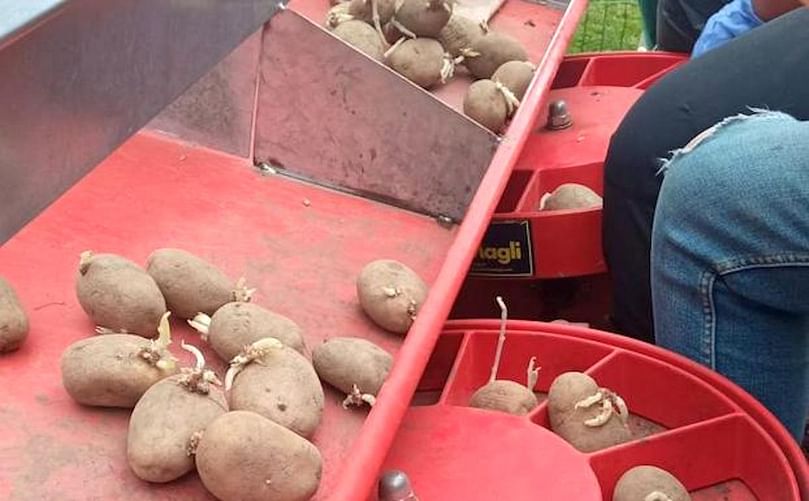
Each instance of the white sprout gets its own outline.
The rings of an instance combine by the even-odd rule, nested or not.
[[[662,492],[658,491],[654,491],[645,496],[644,501],[673,501],[668,495]]]
[[[181,341],[181,348],[193,354],[195,358],[195,369],[200,370],[204,369],[205,363],[204,356],[200,350],[194,346]]]
[[[193,319],[187,320],[187,323],[201,335],[200,337],[205,341],[207,341],[209,333],[211,321],[211,317],[204,313],[200,312],[195,315]]]
[[[250,302],[253,294],[257,290],[254,288],[246,288],[246,280],[244,277],[240,277],[236,283],[234,289],[231,293],[233,301],[242,302]]]
[[[374,395],[361,392],[356,384],[354,384],[351,393],[346,396],[342,403],[343,408],[346,409],[351,406],[362,406],[366,404],[373,407],[376,401],[376,397]]]
[[[513,114],[516,109],[520,106],[520,102],[511,90],[499,81],[495,80],[495,85],[496,89],[500,91],[504,98],[506,103],[507,109],[507,113],[509,116]]]
[[[495,381],[499,368],[502,351],[505,340],[506,330],[506,325],[508,318],[508,312],[506,304],[501,296],[497,296],[495,299],[501,311],[500,326],[494,361],[491,371],[489,382]]]
[[[283,348],[283,343],[275,338],[267,337],[259,340],[248,346],[239,354],[234,357],[231,361],[225,376],[225,390],[229,392],[235,378],[241,370],[255,360],[260,359],[274,349],[278,349]]]
[[[603,393],[599,390],[594,394],[581,400],[581,401],[575,403],[574,408],[576,409],[587,408],[591,407],[597,403],[601,402],[604,397]]]
[[[157,331],[158,329],[159,337],[150,341],[149,346],[141,348],[138,354],[141,358],[145,360],[162,371],[170,371],[174,369],[176,365],[176,360],[167,348],[171,343],[171,334],[168,319],[171,312],[167,312],[162,315]]]
[[[595,417],[585,420],[584,424],[589,427],[598,427],[602,426],[608,422],[612,416],[614,412],[614,408],[611,401],[608,399],[604,399],[601,403],[601,411]]]
[[[530,391],[534,392],[538,379],[538,375],[542,367],[536,366],[536,357],[532,356],[529,361],[527,372],[527,387]]]

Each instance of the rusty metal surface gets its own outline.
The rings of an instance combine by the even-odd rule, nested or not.
[[[18,24],[12,28],[7,20],[0,33],[0,114],[0,243],[5,240],[203,75],[267,20],[277,9],[276,3],[265,0],[76,0],[63,3],[37,1],[35,8],[7,17]],[[24,3],[4,1],[1,6]]]
[[[497,137],[382,65],[364,56],[295,12],[285,11],[274,17],[264,30],[255,142],[256,159],[285,169],[293,174],[326,185],[335,186],[417,211],[435,215],[443,214],[457,220],[462,218],[497,146]]]
[[[261,46],[261,31],[252,35],[150,122],[147,127],[203,146],[244,157],[251,156],[251,140],[259,57]]]

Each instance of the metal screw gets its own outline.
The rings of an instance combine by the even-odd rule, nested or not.
[[[550,130],[560,130],[568,128],[573,124],[572,118],[568,110],[567,103],[563,100],[558,100],[550,102],[548,109],[548,116],[546,128]]]
[[[451,228],[454,224],[454,223],[453,219],[448,216],[444,215],[438,215],[436,218],[437,223],[441,226],[445,228]]]
[[[418,501],[418,499],[413,491],[409,478],[405,473],[399,470],[392,470],[386,472],[380,477],[378,485],[378,497],[379,501]]]

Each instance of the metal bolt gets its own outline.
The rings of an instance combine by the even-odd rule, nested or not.
[[[572,125],[573,122],[566,103],[564,100],[557,100],[550,103],[548,109],[548,116],[546,128],[550,130],[560,130],[568,128]]]
[[[379,501],[418,501],[418,499],[413,491],[409,478],[405,473],[399,470],[392,470],[386,472],[380,477],[378,485],[378,497]]]
[[[445,228],[452,228],[454,224],[454,220],[448,216],[444,215],[438,215],[436,218],[437,223],[441,226]]]

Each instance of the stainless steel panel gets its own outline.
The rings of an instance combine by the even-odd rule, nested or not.
[[[335,186],[433,215],[443,214],[457,220],[463,216],[496,148],[497,137],[382,65],[362,55],[310,21],[291,11],[285,11],[274,17],[264,30],[255,142],[256,159],[319,183]]]
[[[261,31],[253,34],[149,123],[146,127],[204,146],[244,157],[252,156],[251,143],[261,38]]]
[[[0,42],[0,243],[7,238],[178,96],[266,21],[279,7],[272,0],[71,0],[48,10],[46,1],[32,11],[25,25],[3,28],[6,38]],[[26,17],[17,14],[17,22]]]

